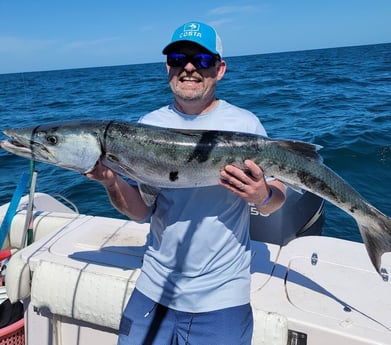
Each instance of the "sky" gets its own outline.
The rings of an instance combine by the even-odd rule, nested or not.
[[[234,56],[349,46],[384,43],[391,43],[391,0],[215,0],[211,1],[173,0],[155,1],[139,0],[0,0],[0,74],[35,71],[122,65],[165,61],[161,51],[170,40],[172,32],[183,23],[194,20],[207,23],[215,27],[222,39],[224,52],[224,56]]]

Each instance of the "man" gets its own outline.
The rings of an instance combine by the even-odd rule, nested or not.
[[[132,219],[139,221],[150,221],[151,240],[144,256],[142,271],[130,300],[123,314],[120,327],[118,345],[137,345],[148,344],[161,345],[180,344],[203,345],[251,345],[253,321],[250,303],[250,274],[249,203],[254,203],[261,214],[267,215],[278,209],[285,201],[285,187],[278,181],[265,179],[262,169],[253,162],[247,160],[244,169],[229,164],[222,169],[219,184],[211,187],[161,190],[155,204],[150,209],[145,205],[137,188],[130,185],[113,172],[100,164],[88,177],[98,180],[103,184],[114,206]],[[227,63],[222,59],[222,49],[220,39],[213,27],[197,22],[192,22],[181,26],[174,32],[171,42],[162,50],[167,57],[167,69],[170,86],[174,96],[173,104],[147,114],[139,120],[143,123],[165,127],[208,130],[213,129],[237,131],[266,135],[265,130],[254,114],[216,98],[216,83],[224,77]]]

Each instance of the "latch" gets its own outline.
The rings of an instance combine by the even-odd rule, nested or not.
[[[311,257],[311,263],[312,265],[316,265],[318,262],[318,257],[317,253],[313,253]]]

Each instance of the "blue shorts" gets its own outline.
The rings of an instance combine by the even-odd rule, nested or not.
[[[166,307],[156,303],[135,289],[125,309],[121,320],[119,332],[118,345],[251,345],[251,341],[253,329],[253,319],[252,310],[250,304],[208,312],[200,313],[192,313],[177,311]]]

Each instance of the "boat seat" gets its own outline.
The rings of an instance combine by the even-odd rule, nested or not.
[[[82,322],[118,331],[122,313],[133,290],[139,274],[148,234],[148,226],[124,220],[86,216],[79,216],[59,229],[13,255],[8,265],[7,274],[8,295],[11,301],[28,299],[35,312],[45,317],[62,316],[75,322]],[[287,319],[283,316],[254,308],[254,345],[286,345],[288,333]]]

